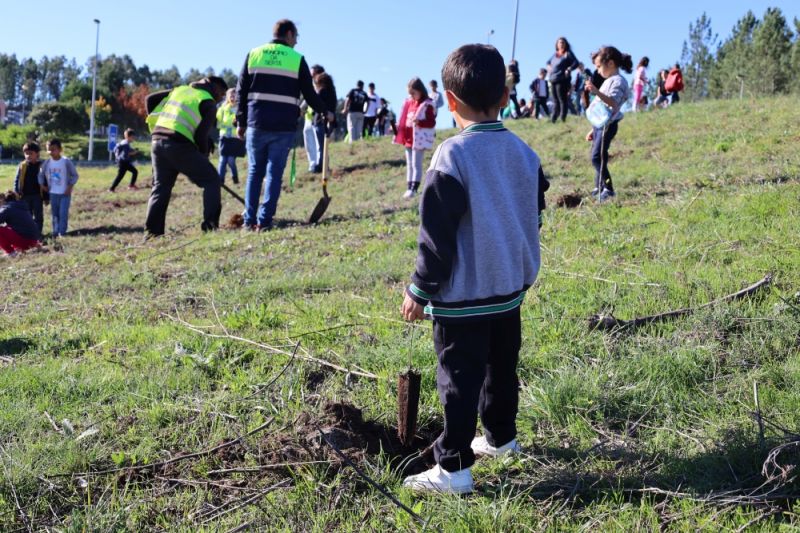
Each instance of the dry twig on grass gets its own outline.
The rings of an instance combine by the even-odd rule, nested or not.
[[[394,496],[382,485],[378,483],[368,476],[331,441],[319,427],[316,427],[322,441],[332,448],[335,453],[363,479],[374,488],[387,498],[395,505],[407,513],[425,529],[428,527],[427,521],[407,506],[401,502]]]
[[[761,289],[770,285],[773,278],[772,274],[768,274],[764,278],[748,287],[737,292],[717,299],[697,307],[680,309],[654,315],[640,317],[630,320],[626,320],[618,319],[611,314],[606,315],[602,314],[594,315],[588,319],[588,325],[590,330],[600,330],[604,331],[617,330],[631,330],[643,325],[672,319],[691,314],[698,310],[704,309],[722,303],[737,300],[752,295]]]
[[[278,354],[288,356],[292,356],[292,352],[249,339],[228,333],[226,329],[221,323],[218,326],[226,333],[222,334],[211,333],[182,319],[176,312],[176,317],[162,312],[162,314],[171,320],[194,332],[206,337],[211,338],[231,340],[251,345],[262,349],[273,354]],[[337,365],[333,363],[311,355],[307,350],[303,349],[303,354],[297,354],[295,358],[310,362],[348,374],[375,380],[379,379],[379,376],[368,372],[351,369]]]
[[[83,476],[99,475],[120,472],[132,472],[144,470],[152,470],[176,463],[209,455],[234,445],[242,442],[247,438],[266,429],[275,419],[271,417],[265,422],[256,428],[241,436],[223,443],[212,448],[193,453],[172,458],[164,461],[142,465],[116,468],[92,472],[85,472],[65,474],[55,474],[48,477],[60,477]]]

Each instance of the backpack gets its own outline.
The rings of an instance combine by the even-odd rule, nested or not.
[[[682,73],[679,69],[674,69],[669,72],[665,84],[666,91],[672,93],[682,91],[684,88]]]
[[[112,153],[115,161],[119,162],[122,155],[122,143],[120,142],[116,143],[113,149]]]

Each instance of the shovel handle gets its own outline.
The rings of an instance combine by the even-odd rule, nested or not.
[[[322,175],[322,181],[323,189],[327,187],[328,180],[329,166],[329,158],[330,136],[325,134],[323,150],[324,151]]]

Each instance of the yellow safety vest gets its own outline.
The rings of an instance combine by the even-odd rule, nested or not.
[[[236,117],[236,109],[227,101],[221,105],[217,111],[216,116],[220,137],[233,137],[234,133],[233,128]]]
[[[157,127],[169,129],[179,133],[195,143],[195,134],[201,121],[200,105],[204,100],[215,100],[206,90],[195,88],[187,85],[174,88],[159,104],[147,118],[147,123],[151,132]]]
[[[248,93],[248,99],[289,104],[294,105],[299,105],[297,80],[299,80],[299,72],[303,56],[292,48],[286,45],[278,43],[269,43],[251,50],[248,56],[248,73],[254,76],[260,75],[286,77],[295,80],[295,84],[287,86],[283,92],[277,88],[273,91],[267,92],[252,91]]]

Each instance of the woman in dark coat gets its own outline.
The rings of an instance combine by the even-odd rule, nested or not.
[[[326,109],[333,110],[337,109],[337,98],[336,91],[332,77],[328,73],[324,72],[313,77],[314,84],[318,94],[325,105]],[[324,159],[324,140],[327,132],[325,127],[329,127],[331,132],[336,130],[336,120],[328,125],[325,115],[316,113],[314,117],[314,126],[318,142],[318,153],[317,162],[313,172],[321,172]]]
[[[552,121],[554,124],[559,117],[565,122],[568,109],[568,97],[571,85],[571,76],[572,70],[578,66],[579,62],[571,50],[570,44],[565,37],[559,37],[555,44],[556,51],[547,63],[548,72],[553,91],[554,108],[552,116]]]

